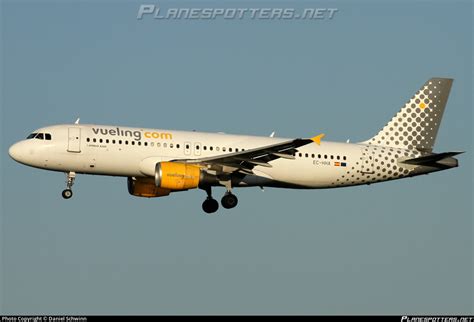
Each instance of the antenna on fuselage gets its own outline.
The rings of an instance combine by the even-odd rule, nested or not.
[[[77,118],[77,119],[74,124],[79,124],[80,120],[80,118]]]
[[[270,138],[271,136],[273,138],[275,134],[275,131],[274,131],[270,134]]]

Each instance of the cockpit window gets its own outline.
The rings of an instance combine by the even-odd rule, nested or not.
[[[51,140],[52,138],[51,134],[49,133],[33,133],[29,135],[28,135],[27,139],[34,139],[32,138],[43,140]]]

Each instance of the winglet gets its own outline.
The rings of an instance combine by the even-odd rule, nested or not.
[[[321,139],[326,135],[324,134],[320,134],[310,139],[312,140],[312,141],[319,145],[320,145],[321,141]]]

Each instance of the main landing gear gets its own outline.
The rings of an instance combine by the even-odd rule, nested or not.
[[[210,214],[215,212],[218,210],[219,206],[218,202],[214,199],[212,197],[212,192],[211,187],[208,187],[204,190],[206,190],[207,196],[206,200],[203,202],[202,207],[203,211]]]
[[[75,178],[76,174],[75,172],[69,172],[65,174],[67,179],[66,182],[66,189],[62,191],[62,197],[65,199],[69,199],[72,197],[73,193],[71,189],[74,183]]]
[[[212,194],[211,187],[208,187],[204,190],[206,190],[207,196],[206,200],[203,202],[202,207],[203,211],[210,214],[210,213],[214,213],[218,210],[219,206],[218,202],[212,197]],[[233,208],[237,205],[238,201],[238,198],[228,190],[221,200],[221,203],[224,208],[229,209]]]
[[[230,192],[226,192],[226,194],[222,197],[221,202],[222,206],[227,209],[229,209],[233,208],[237,205],[238,201],[238,199],[235,195]]]
[[[217,201],[211,197],[207,197],[205,201],[203,202],[202,207],[203,211],[210,214],[216,212],[218,209],[219,205]]]

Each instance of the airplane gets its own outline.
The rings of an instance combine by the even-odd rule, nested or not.
[[[268,187],[302,189],[338,188],[377,183],[392,180],[406,178],[457,167],[459,162],[454,156],[464,152],[432,152],[436,137],[449,95],[453,80],[448,78],[431,78],[403,105],[400,111],[373,137],[365,141],[356,143],[323,141],[324,133],[308,138],[291,139],[274,137],[274,132],[269,137],[155,129],[89,124],[80,124],[78,119],[75,123],[49,126],[34,130],[26,139],[13,144],[9,149],[9,155],[17,162],[33,167],[47,170],[64,172],[66,176],[66,188],[61,194],[66,200],[72,197],[72,187],[77,174],[120,176],[126,177],[128,190],[131,195],[141,197],[162,197],[176,192],[199,188],[208,194],[201,207],[208,214],[218,211],[219,204],[212,196],[212,187],[224,187],[226,191],[221,200],[222,206],[227,209],[234,208],[239,202],[232,189],[240,187]]]

